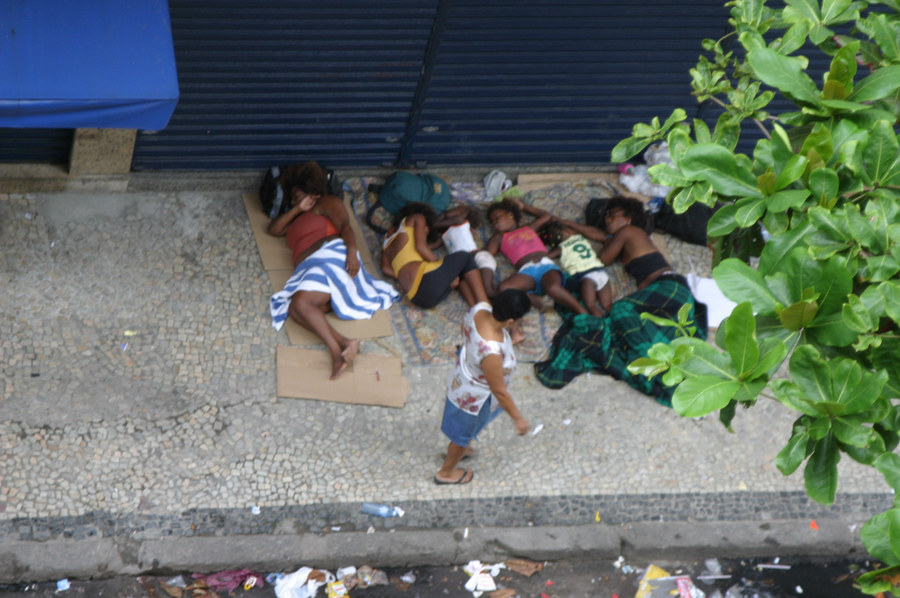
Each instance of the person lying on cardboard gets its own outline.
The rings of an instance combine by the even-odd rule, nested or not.
[[[271,221],[267,231],[274,236],[285,236],[292,253],[295,269],[282,290],[271,297],[270,304],[273,325],[278,331],[289,316],[305,328],[318,335],[325,343],[332,356],[332,380],[337,378],[352,361],[359,349],[359,340],[347,338],[335,330],[324,317],[331,310],[341,319],[368,319],[378,310],[389,308],[400,297],[390,284],[375,278],[366,271],[356,247],[356,241],[345,206],[340,199],[327,193],[326,173],[316,162],[309,162],[286,168],[280,180],[286,196],[290,198],[290,209]]]

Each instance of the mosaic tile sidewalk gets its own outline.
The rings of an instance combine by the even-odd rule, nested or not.
[[[267,315],[268,285],[238,192],[0,194],[0,414],[0,542],[119,537],[130,539],[365,529],[505,525],[593,524],[597,512],[608,526],[637,521],[714,521],[818,518],[820,524],[844,514],[863,520],[892,502],[877,472],[842,461],[838,501],[829,509],[808,502],[799,476],[784,479],[773,464],[795,416],[771,400],[737,416],[731,435],[713,418],[686,420],[607,376],[584,376],[562,391],[548,391],[536,383],[526,363],[521,366],[511,390],[527,419],[541,432],[517,437],[507,418],[500,418],[482,434],[473,484],[440,488],[431,482],[446,444],[438,429],[448,365],[411,359],[410,338],[395,316],[395,337],[363,344],[362,351],[400,354],[413,391],[403,410],[301,400],[275,400],[275,346],[288,338],[271,330]],[[373,520],[358,513],[363,500],[397,504],[407,511],[403,519]],[[673,258],[702,270],[702,248],[679,248],[672,243]]]

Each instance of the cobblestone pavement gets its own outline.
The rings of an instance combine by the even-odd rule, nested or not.
[[[606,375],[583,376],[561,392],[543,389],[523,363],[511,390],[532,425],[544,424],[541,433],[517,437],[507,418],[498,419],[482,436],[474,483],[440,488],[431,482],[446,444],[438,429],[448,367],[403,366],[412,391],[403,410],[301,400],[275,400],[275,347],[288,342],[286,332],[273,332],[267,314],[269,287],[238,191],[80,192],[0,195],[0,447],[0,543],[126,537],[136,541],[165,538],[392,529],[434,529],[461,526],[617,525],[654,521],[693,522],[836,519],[861,522],[892,503],[876,471],[842,462],[838,501],[828,509],[807,500],[800,475],[784,479],[773,462],[787,438],[794,416],[773,400],[762,400],[756,408],[738,414],[731,435],[713,418],[685,419]],[[358,510],[364,500],[400,505],[407,514],[402,518],[373,521]],[[363,342],[362,351],[386,354],[397,338]],[[678,245],[669,246],[676,264],[686,259]]]

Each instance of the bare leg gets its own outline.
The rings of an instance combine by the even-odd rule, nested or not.
[[[456,483],[454,482],[465,483],[470,482],[474,474],[469,470],[456,467],[465,454],[467,447],[463,447],[452,442],[448,445],[447,453],[442,466],[435,476],[435,479],[443,482]]]
[[[516,320],[510,327],[510,331],[511,341],[513,345],[519,344],[525,340],[525,335],[521,330],[519,324],[520,320]]]
[[[332,357],[332,380],[337,378],[349,364],[358,351],[359,347],[359,341],[355,339],[348,339],[332,328],[325,318],[325,314],[330,310],[330,294],[311,291],[300,291],[292,297],[289,307],[289,315],[302,326],[318,335],[325,343]]]
[[[492,298],[496,296],[498,291],[495,279],[495,271],[489,268],[480,268],[479,270],[482,280],[483,286],[488,297]]]
[[[597,293],[598,299],[600,306],[604,309],[607,314],[611,311],[612,307],[612,298],[610,285],[608,282],[603,288],[599,289]]]
[[[598,294],[595,282],[586,278],[581,281],[580,289],[582,301],[590,314],[600,317],[604,316],[606,312],[598,305]]]
[[[523,274],[515,273],[499,283],[498,290],[501,291],[512,288],[527,292],[536,290],[536,283],[530,276]]]
[[[588,313],[587,309],[576,300],[562,285],[562,276],[560,271],[552,270],[544,274],[541,280],[542,285],[546,293],[557,302],[578,314],[584,314]]]
[[[480,271],[473,269],[463,274],[460,282],[459,289],[470,307],[481,302],[488,302],[489,298],[483,283],[482,277]]]

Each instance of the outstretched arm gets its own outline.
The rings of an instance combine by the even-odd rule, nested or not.
[[[539,229],[548,222],[553,219],[553,215],[544,210],[528,204],[526,204],[516,197],[512,201],[516,203],[521,210],[525,213],[535,217],[536,218],[526,225],[534,230]]]
[[[559,220],[563,225],[573,229],[578,233],[590,240],[598,242],[604,242],[608,239],[608,234],[605,230],[592,226],[568,220]]]
[[[527,421],[521,414],[506,386],[503,375],[503,360],[501,356],[496,354],[491,354],[484,357],[481,362],[481,367],[492,394],[501,406],[513,420],[517,434],[522,435],[526,433],[530,427]]]

